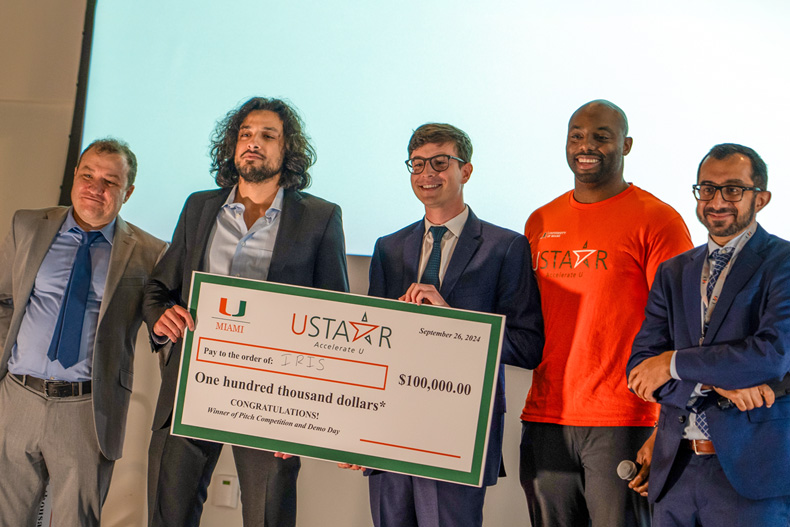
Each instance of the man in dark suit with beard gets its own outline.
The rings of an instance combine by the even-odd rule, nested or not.
[[[348,282],[340,207],[301,191],[310,184],[308,169],[316,159],[296,112],[283,101],[255,97],[227,115],[215,131],[212,150],[213,170],[220,189],[195,193],[186,200],[169,249],[156,269],[146,289],[145,317],[151,328],[153,345],[166,355],[162,385],[153,425],[154,432],[149,453],[149,518],[152,526],[198,526],[210,479],[223,444],[172,436],[169,431],[180,359],[181,340],[187,327],[195,328],[186,306],[193,270],[347,292]],[[300,465],[299,457],[283,458],[266,451],[232,447],[242,492],[242,510],[244,526],[294,526],[296,514],[296,481]]]
[[[654,503],[653,527],[738,526],[787,527],[790,514],[790,397],[777,398],[769,384],[779,383],[790,370],[790,243],[766,232],[756,221],[756,214],[770,202],[766,165],[755,151],[739,144],[716,145],[701,161],[694,191],[697,201],[697,216],[709,232],[708,243],[664,262],[658,270],[647,302],[646,317],[636,338],[627,368],[629,388],[643,399],[661,403],[647,497]]]

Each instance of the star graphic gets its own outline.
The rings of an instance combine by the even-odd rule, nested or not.
[[[359,322],[355,322],[349,321],[349,323],[355,330],[355,334],[353,338],[352,343],[363,337],[367,335],[381,326],[375,325]],[[361,333],[360,331],[365,331]]]
[[[571,251],[576,255],[576,263],[574,264],[574,268],[578,267],[578,266],[593,254],[597,251],[595,250],[584,249],[586,250],[575,250]]]

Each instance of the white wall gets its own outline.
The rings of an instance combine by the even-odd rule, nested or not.
[[[33,2],[11,0],[0,3],[0,228],[5,235],[14,211],[20,208],[36,208],[56,204],[66,155],[75,95],[85,4],[85,0],[44,0]]]
[[[86,0],[41,0],[34,2],[11,0],[0,3],[0,232],[7,232],[13,212],[20,208],[36,208],[56,205],[65,162],[75,94]],[[159,385],[157,360],[149,353],[145,335],[140,335],[135,362],[135,383],[130,408],[124,456],[116,465],[109,496],[104,509],[103,525],[110,527],[144,526],[146,516],[146,464],[150,425]],[[299,486],[298,526],[317,526],[370,526],[366,484],[360,474],[337,469],[333,464],[312,460],[304,460]],[[485,514],[486,526],[529,525],[524,498],[518,483],[517,452],[520,429],[518,414],[531,379],[529,373],[508,367],[508,397],[510,405],[505,443],[508,478],[489,491]],[[240,510],[212,506],[210,493],[202,524],[206,527],[241,526]],[[359,293],[366,290],[367,258],[352,257],[350,261],[352,288]],[[228,448],[220,460],[215,474],[233,473],[235,469]],[[152,184],[140,173],[139,185]],[[404,225],[416,218],[404,218]]]

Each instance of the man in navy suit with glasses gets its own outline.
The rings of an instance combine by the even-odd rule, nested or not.
[[[709,232],[708,243],[661,264],[651,289],[644,322],[636,338],[627,369],[629,387],[639,398],[662,403],[647,495],[654,505],[653,527],[735,525],[769,527],[788,526],[790,518],[790,397],[775,397],[774,388],[790,369],[790,243],[766,232],[756,221],[756,214],[770,202],[766,165],[753,149],[732,143],[714,146],[699,165],[695,191],[698,218]]]

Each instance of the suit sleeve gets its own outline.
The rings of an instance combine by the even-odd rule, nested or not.
[[[735,298],[735,305],[741,304],[753,307],[747,311],[743,308],[742,321],[732,320],[724,321],[732,324],[751,323],[746,321],[750,316],[758,319],[751,325],[757,329],[749,331],[750,335],[742,339],[678,350],[676,356],[676,368],[681,378],[726,389],[739,389],[779,380],[790,370],[790,276],[790,266],[785,253],[783,258],[764,262],[765,275],[758,290],[747,288]],[[751,302],[749,295],[763,295]]]
[[[675,349],[675,344],[671,334],[671,327],[670,314],[668,306],[670,293],[665,288],[666,282],[665,278],[664,267],[660,267],[657,273],[652,287],[650,291],[645,312],[645,318],[639,331],[633,342],[632,351],[626,367],[626,379],[630,374],[631,370],[646,359],[660,354],[666,351]],[[688,409],[687,405],[692,396],[696,383],[685,380],[680,381],[672,379],[653,393],[659,403],[673,406],[683,409]]]
[[[368,296],[386,298],[386,288],[380,243],[381,245],[381,238],[376,242],[370,264],[369,275],[369,285]]]
[[[149,334],[152,334],[153,326],[167,309],[177,304],[184,306],[181,292],[186,256],[186,219],[189,202],[188,200],[183,209],[176,227],[171,244],[160,258],[153,271],[151,277],[145,287],[143,305],[143,317],[149,330]]]
[[[344,235],[341,208],[335,204],[318,247],[314,270],[314,287],[329,290],[344,292],[349,291]]]
[[[2,350],[7,337],[14,308],[13,299],[13,278],[12,274],[13,264],[16,252],[16,243],[14,233],[14,227],[16,220],[16,214],[12,221],[12,225],[0,248],[0,350]]]
[[[531,266],[530,246],[526,238],[520,235],[513,238],[506,253],[498,276],[496,302],[496,313],[506,315],[506,329],[501,362],[507,364],[529,369],[534,369],[541,361],[544,342],[543,322],[539,292]]]

